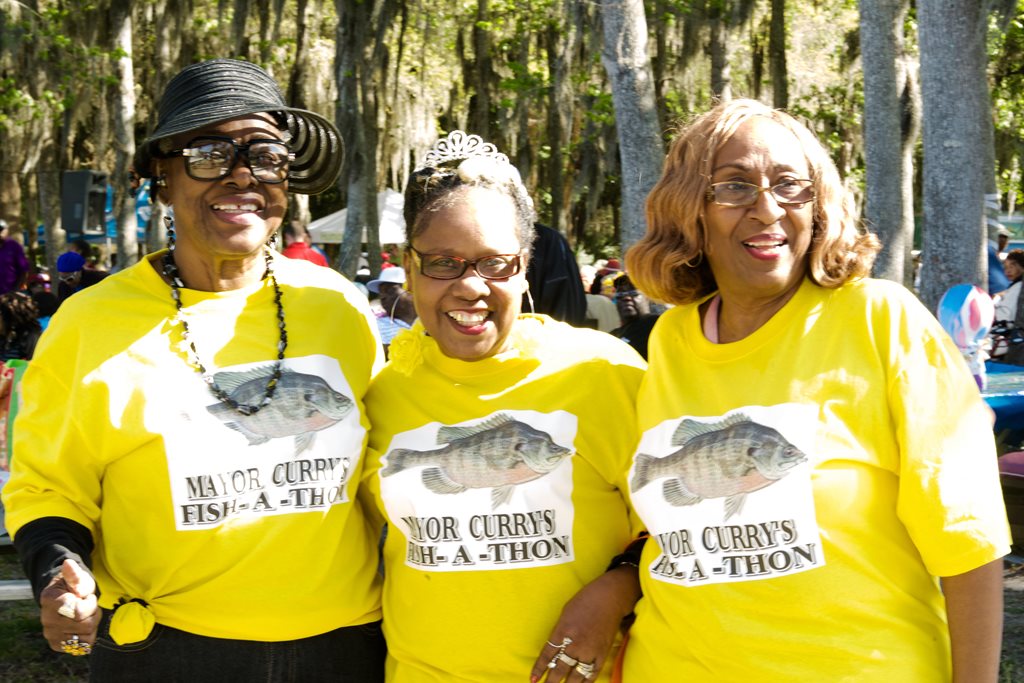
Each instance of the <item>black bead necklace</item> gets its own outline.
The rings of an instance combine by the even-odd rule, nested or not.
[[[267,383],[262,400],[256,404],[247,404],[236,401],[216,383],[214,376],[209,374],[200,359],[186,320],[182,313],[182,306],[180,289],[185,287],[174,259],[175,244],[173,236],[169,236],[168,250],[163,257],[163,274],[170,282],[173,298],[177,312],[176,319],[181,323],[183,340],[187,343],[189,352],[189,362],[199,373],[215,397],[243,415],[253,415],[271,402],[282,375],[282,367],[287,341],[284,312],[282,302],[282,293],[273,271],[272,258],[268,249],[264,249],[266,269],[263,279],[269,278],[274,290],[274,299],[277,309],[277,317],[280,334],[277,359],[270,377]]]

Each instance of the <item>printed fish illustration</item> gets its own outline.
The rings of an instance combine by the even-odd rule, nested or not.
[[[386,455],[387,465],[381,471],[381,476],[389,476],[414,467],[425,467],[421,476],[424,487],[437,494],[456,494],[471,488],[491,488],[492,509],[510,500],[516,485],[537,479],[554,470],[571,451],[555,443],[548,434],[504,414],[500,414],[473,426],[446,426],[438,429],[437,444],[447,444],[443,448],[427,451],[395,448]]]
[[[792,468],[806,460],[806,456],[774,429],[754,422],[744,415],[736,414],[718,423],[703,423],[688,419],[682,421],[673,435],[671,443],[681,449],[661,458],[640,453],[636,457],[634,473],[630,486],[634,493],[653,481],[665,478],[663,493],[666,501],[675,506],[692,505],[709,498],[725,498],[725,520],[739,512],[747,494],[768,486],[784,477]]]
[[[354,406],[352,399],[334,390],[320,377],[284,369],[273,400],[254,415],[243,415],[222,402],[208,407],[208,411],[230,428],[245,436],[250,445],[262,444],[274,438],[295,436],[296,455],[312,446],[317,432],[338,423],[350,413]],[[263,399],[268,378],[272,371],[271,365],[243,372],[221,372],[216,374],[215,381],[233,399],[241,403],[256,403]]]

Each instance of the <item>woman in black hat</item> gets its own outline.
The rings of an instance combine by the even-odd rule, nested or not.
[[[382,354],[366,299],[335,271],[278,256],[269,245],[287,211],[287,192],[316,193],[333,184],[341,164],[341,139],[331,123],[315,113],[287,107],[273,79],[256,65],[232,60],[214,60],[187,67],[170,82],[161,101],[158,127],[136,154],[137,173],[155,180],[157,198],[169,206],[168,247],[70,299],[55,316],[23,382],[24,404],[17,427],[13,472],[4,494],[9,528],[41,605],[44,634],[56,651],[91,655],[92,680],[166,680],[371,681],[383,679],[376,530],[355,501],[367,426],[361,398]]]

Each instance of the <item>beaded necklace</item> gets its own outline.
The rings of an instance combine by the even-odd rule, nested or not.
[[[277,307],[277,317],[280,334],[277,359],[270,377],[267,383],[262,400],[255,404],[240,403],[234,399],[216,383],[214,376],[209,374],[200,359],[186,319],[182,314],[182,306],[180,289],[185,287],[174,258],[175,245],[172,237],[168,245],[168,250],[163,257],[163,274],[170,281],[173,299],[176,307],[176,319],[183,327],[182,336],[188,347],[189,362],[200,374],[203,380],[215,397],[243,415],[253,415],[271,402],[282,375],[282,365],[287,344],[287,337],[281,291],[273,271],[272,259],[268,249],[263,249],[267,268],[262,279],[269,278],[274,290],[274,301]]]

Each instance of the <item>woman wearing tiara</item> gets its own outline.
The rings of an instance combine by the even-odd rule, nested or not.
[[[389,650],[385,677],[392,682],[489,682],[525,680],[563,605],[581,586],[601,575],[630,537],[630,522],[621,491],[636,428],[633,404],[645,363],[631,348],[612,337],[520,311],[535,219],[532,204],[515,168],[496,149],[476,136],[456,131],[438,142],[410,177],[405,190],[405,217],[408,230],[405,264],[418,321],[392,341],[389,364],[372,383],[366,401],[373,427],[363,484],[390,524],[385,546],[384,628]],[[551,645],[547,681],[595,680],[615,637],[615,630],[582,636],[584,622],[598,615],[574,614],[570,604],[568,621],[577,624]],[[630,612],[629,605],[604,604],[599,610],[621,617]]]

